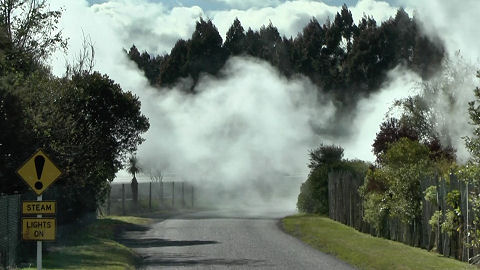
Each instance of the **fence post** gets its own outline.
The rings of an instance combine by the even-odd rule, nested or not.
[[[122,214],[125,215],[126,215],[125,202],[125,184],[122,184]]]
[[[10,266],[11,255],[10,248],[10,233],[8,229],[9,225],[9,217],[10,213],[9,208],[9,198],[7,195],[6,200],[6,230],[7,234],[6,251],[6,265],[5,263],[6,269]]]
[[[160,203],[163,208],[164,202],[164,184],[162,180],[160,183]]]
[[[152,203],[151,205],[152,201],[152,182],[150,182],[149,185],[149,208],[151,211],[152,207]]]
[[[174,207],[175,197],[175,182],[172,182],[172,207]]]
[[[111,185],[110,188],[108,192],[107,208],[107,215],[111,215]]]
[[[466,243],[469,243],[469,211],[468,206],[469,208],[469,204],[468,199],[469,201],[468,186],[469,185],[468,181],[464,182],[466,183]],[[470,261],[469,250],[470,248],[467,244],[466,248],[467,258],[466,262],[468,262]],[[465,244],[464,245],[465,247]]]
[[[182,182],[182,206],[184,209],[185,205],[185,199],[184,186],[185,182]]]

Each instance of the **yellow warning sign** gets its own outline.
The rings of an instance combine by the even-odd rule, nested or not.
[[[23,201],[22,204],[22,213],[25,215],[35,215],[39,214],[52,215],[56,214],[56,202],[54,201]]]
[[[22,218],[22,239],[24,240],[47,241],[51,241],[55,240],[56,232],[56,222],[55,218]]]
[[[28,184],[37,195],[41,195],[46,189],[49,186],[61,175],[61,172],[42,150],[38,150],[31,158],[29,158],[17,172],[22,179]]]

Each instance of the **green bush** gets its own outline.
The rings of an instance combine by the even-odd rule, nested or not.
[[[308,166],[311,170],[307,180],[302,184],[298,198],[297,207],[300,211],[305,213],[328,214],[329,209],[328,200],[328,176],[331,171],[348,171],[357,176],[364,177],[369,165],[362,161],[356,160],[352,161],[346,160],[342,160],[343,154],[343,148],[334,145],[328,146],[321,145],[320,147],[310,152],[310,162]]]
[[[313,170],[309,175],[308,179],[301,186],[300,192],[297,203],[297,208],[302,212],[308,213],[327,214],[328,212],[328,169],[325,165],[325,167],[319,167]]]
[[[306,213],[327,214],[328,212],[328,173],[334,166],[340,162],[343,156],[343,148],[334,145],[326,146],[322,144],[317,149],[310,151],[310,162],[308,166],[311,170],[307,180],[302,184],[298,198],[297,205],[298,210]]]

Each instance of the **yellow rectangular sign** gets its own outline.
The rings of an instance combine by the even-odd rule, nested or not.
[[[56,202],[54,201],[23,201],[22,204],[22,213],[25,215],[38,215],[36,214],[54,215],[56,212]]]
[[[22,240],[47,241],[51,241],[55,240],[56,232],[56,218],[22,218]]]

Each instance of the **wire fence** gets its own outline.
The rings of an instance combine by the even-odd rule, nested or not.
[[[20,235],[19,230],[20,226],[21,204],[21,195],[9,195],[5,196],[0,196],[0,219],[0,269],[14,267],[16,263],[20,241]]]
[[[104,205],[100,208],[101,214],[110,215],[124,215],[142,212],[154,211],[169,208],[191,208],[195,207],[196,195],[196,191],[193,185],[187,182],[142,182],[138,183],[136,196],[132,190],[134,189],[130,183],[112,183],[109,195]]]

